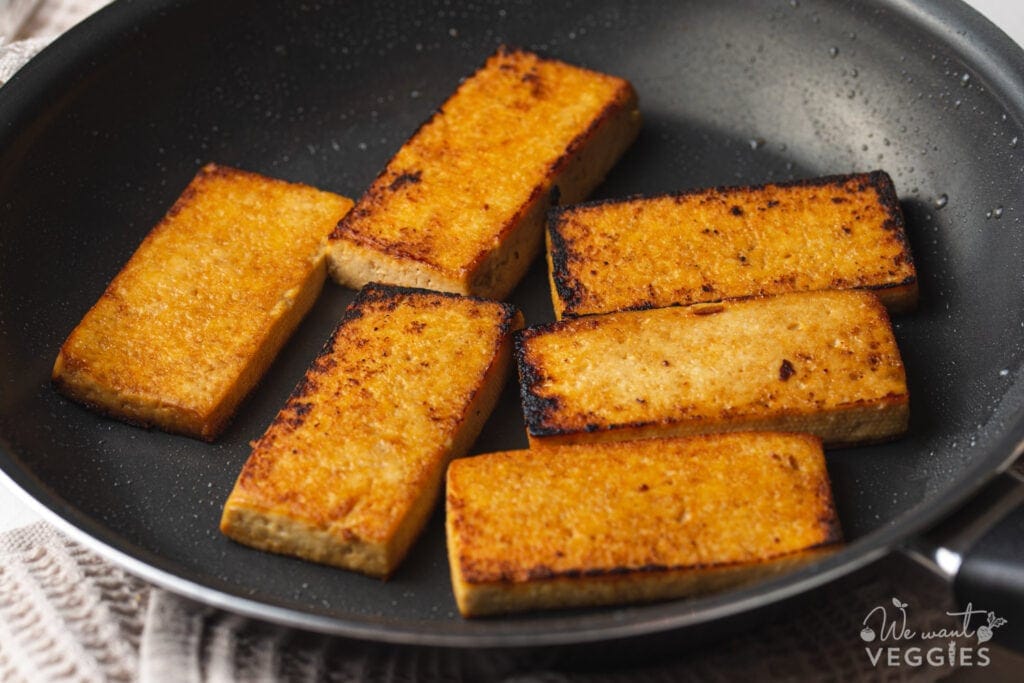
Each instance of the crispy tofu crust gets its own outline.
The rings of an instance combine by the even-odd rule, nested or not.
[[[353,206],[350,199],[302,185],[212,164],[203,167],[160,223],[152,231],[63,344],[53,368],[52,381],[62,393],[98,411],[121,420],[211,441],[221,432],[243,398],[252,389],[318,295],[325,278],[323,249],[332,227]]]
[[[374,280],[501,299],[510,293],[542,246],[545,212],[555,203],[580,201],[599,183],[636,136],[641,122],[635,93],[628,81],[503,46],[407,141],[331,236],[329,266],[332,277],[342,285],[357,287]]]
[[[531,446],[758,429],[814,433],[831,446],[887,440],[907,431],[909,404],[904,368],[886,310],[872,292],[849,290],[797,293],[764,298],[583,317],[526,329],[516,337],[516,350],[524,412]]]
[[[461,459],[450,464],[447,480],[447,541],[453,588],[460,613],[473,616],[537,609],[657,600],[712,590],[789,568],[818,556],[811,550],[839,542],[841,536],[820,440],[807,434],[747,433],[552,447],[536,451],[512,451]]]
[[[915,307],[918,291],[916,273],[897,196],[891,178],[882,171],[748,187],[719,187],[654,197],[592,203],[553,210],[547,227],[548,261],[556,318],[812,290],[857,288],[873,290],[892,312],[903,312]]]
[[[511,332],[523,325],[521,315],[510,305],[441,293],[372,284],[363,289],[274,422],[256,443],[226,503],[220,530],[238,542],[265,550],[292,555],[381,577],[389,575],[401,561],[431,512],[449,459],[466,454],[496,402],[511,364]]]

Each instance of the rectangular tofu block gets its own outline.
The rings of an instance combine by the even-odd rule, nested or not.
[[[360,292],[327,344],[267,431],[256,443],[226,503],[220,529],[232,539],[251,546],[383,577],[394,570],[427,520],[437,496],[448,461],[467,452],[495,404],[511,364],[511,332],[522,325],[521,315],[510,305],[421,290],[369,285]]]
[[[916,304],[918,290],[916,274],[895,189],[887,173],[874,172],[758,186],[703,189],[662,196],[592,203],[552,211],[547,228],[548,260],[556,318],[622,310],[634,310],[800,291],[855,288],[873,290],[891,311],[906,311]]]
[[[454,593],[461,614],[473,616],[537,609],[647,601],[691,595],[788,569],[821,555],[810,550],[838,542],[841,536],[820,440],[806,434],[744,433],[555,447],[540,450],[496,453],[453,461],[447,480],[447,543]]]
[[[332,277],[342,285],[357,287],[375,281],[502,299],[510,293],[542,246],[545,212],[555,204],[581,201],[598,184],[637,135],[640,124],[636,95],[628,81],[503,46],[444,103],[398,152],[331,236],[329,266]]]
[[[211,441],[218,435],[316,299],[326,277],[323,252],[328,234],[353,204],[350,199],[302,185],[212,164],[203,167],[63,344],[53,368],[52,381],[62,393],[105,414],[130,422]]]
[[[796,293],[763,298],[582,317],[526,329],[516,337],[516,349],[524,411],[531,444],[615,440],[758,429],[814,433],[831,446],[886,440],[902,434],[907,428],[909,403],[904,368],[886,311],[873,293],[855,290]]]

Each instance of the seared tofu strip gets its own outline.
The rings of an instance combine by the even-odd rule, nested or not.
[[[436,499],[448,461],[467,452],[495,404],[510,366],[510,333],[522,325],[521,315],[510,305],[421,290],[369,285],[360,292],[324,349],[268,430],[256,443],[225,506],[220,529],[234,540],[251,546],[383,577],[393,572],[426,521]]]
[[[907,311],[916,304],[918,291],[916,274],[895,189],[887,173],[879,171],[759,186],[702,189],[655,197],[598,202],[559,209],[550,217],[547,231],[549,271],[556,318],[812,290],[859,288],[873,290],[892,312]]]
[[[53,367],[52,380],[60,392],[105,414],[130,422],[211,441],[219,434],[316,299],[325,279],[323,248],[334,225],[352,207],[352,200],[304,185],[285,182],[226,167],[211,164],[202,168],[160,223],[150,233],[64,343]]]
[[[806,434],[744,433],[552,447],[536,451],[512,451],[461,459],[450,464],[447,481],[447,541],[453,588],[460,612],[467,617],[539,609],[649,601],[701,593],[785,570],[820,556],[818,549],[841,540],[820,440]]]
[[[636,94],[628,81],[522,51],[502,47],[446,101],[398,152],[331,236],[330,273],[338,283],[357,288],[370,280],[503,299],[510,293],[542,246],[545,212],[555,204],[581,201],[598,184],[637,135],[640,123]]]
[[[531,445],[601,441],[758,429],[808,432],[820,436],[829,447],[890,439],[906,431],[908,419],[908,395],[903,365],[885,308],[871,292],[848,290],[786,294],[775,297],[581,317],[527,329],[518,335],[516,349],[524,411]]]

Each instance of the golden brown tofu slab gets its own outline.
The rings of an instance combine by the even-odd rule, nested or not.
[[[354,287],[376,281],[503,299],[518,282],[542,245],[545,214],[554,203],[580,201],[597,185],[636,136],[641,122],[635,93],[628,81],[503,46],[407,141],[332,235],[329,262],[331,276],[341,284]]]
[[[582,317],[524,330],[515,341],[524,410],[531,445],[615,440],[758,429],[814,433],[831,446],[892,439],[906,431],[909,412],[905,371],[886,311],[874,294],[862,290],[795,293],[765,298]]]
[[[550,608],[648,601],[695,594],[783,570],[818,556],[808,550],[839,542],[840,534],[820,440],[807,434],[746,433],[553,447],[535,451],[512,451],[461,459],[450,464],[447,481],[447,543],[454,593],[461,614],[471,616]]]
[[[373,285],[362,289],[322,352],[264,435],[258,440],[227,501],[221,521],[222,532],[245,545],[385,577],[394,570],[425,523],[438,494],[447,461],[468,451],[496,402],[511,364],[511,332],[522,325],[521,315],[510,305],[428,291]]]
[[[212,164],[203,167],[160,223],[152,231],[63,344],[53,368],[52,381],[62,393],[101,412],[126,421],[212,441],[218,435],[316,299],[325,278],[323,249],[332,227],[353,206],[350,199],[302,185]]]
[[[800,291],[856,288],[873,290],[891,311],[905,311],[916,305],[917,280],[898,200],[890,177],[882,171],[830,177],[761,186],[702,189],[670,195],[571,206],[553,212],[547,228],[548,258],[554,307],[558,318]]]

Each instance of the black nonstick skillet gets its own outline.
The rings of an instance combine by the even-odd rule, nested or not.
[[[540,2],[277,2],[121,0],[59,39],[0,90],[0,470],[61,528],[147,580],[200,601],[269,620],[369,640],[426,645],[498,647],[592,643],[666,632],[706,631],[719,621],[794,599],[892,553],[910,553],[959,579],[959,588],[997,597],[1011,624],[1024,625],[1020,575],[998,553],[1024,558],[1020,536],[990,535],[976,555],[965,551],[1001,515],[1019,526],[1021,487],[1005,470],[1024,443],[1024,53],[981,16],[952,0],[619,2],[614,0]],[[214,446],[104,419],[58,396],[48,382],[58,346],[200,166],[211,160],[357,197],[406,138],[500,42],[630,78],[639,93],[645,122],[641,136],[594,196],[613,197],[881,169],[895,178],[920,279],[921,307],[894,321],[913,397],[910,434],[890,444],[829,452],[828,463],[847,546],[804,570],[718,595],[656,604],[467,621],[457,615],[450,590],[441,515],[437,514],[399,572],[386,582],[241,547],[216,531],[221,506],[250,450],[335,324],[353,293],[331,284],[225,435]],[[526,445],[513,381],[473,452]],[[513,297],[532,324],[552,319],[544,269],[539,260]]]

